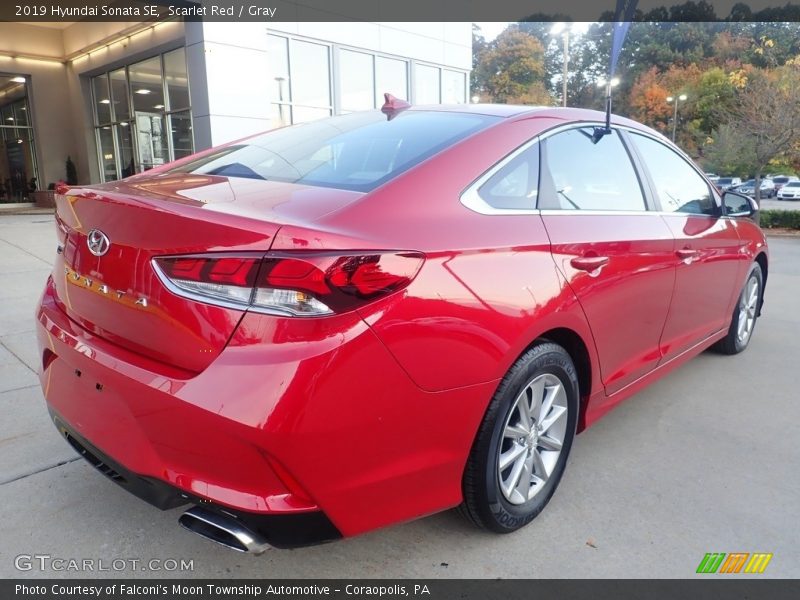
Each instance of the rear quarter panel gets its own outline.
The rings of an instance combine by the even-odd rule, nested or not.
[[[414,382],[426,391],[439,391],[500,379],[522,352],[541,334],[553,328],[570,328],[584,340],[596,369],[593,344],[585,318],[574,295],[557,270],[550,253],[550,243],[539,215],[482,215],[461,205],[459,198],[464,189],[500,159],[544,129],[561,123],[559,119],[534,117],[516,121],[505,121],[468,139],[411,170],[358,201],[320,220],[320,228],[334,235],[321,242],[312,232],[287,226],[280,231],[272,248],[312,249],[332,246],[424,251],[427,260],[411,286],[361,310],[362,315]]]

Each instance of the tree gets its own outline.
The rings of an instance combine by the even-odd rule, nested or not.
[[[521,31],[518,27],[512,26],[503,31],[499,36],[477,53],[476,66],[472,76],[477,80],[475,92],[491,101],[501,103],[539,103],[552,104],[552,99],[545,89],[544,46],[534,37]]]
[[[738,94],[737,102],[728,109],[728,120],[725,126],[719,128],[707,153],[709,161],[725,162],[737,147],[740,154],[741,169],[754,173],[756,202],[760,200],[760,182],[765,169],[776,160],[795,161],[800,155],[800,150],[795,143],[800,133],[800,60],[795,60],[778,69],[766,72],[756,71],[748,79],[747,83]]]

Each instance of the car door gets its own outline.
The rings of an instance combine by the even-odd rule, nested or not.
[[[666,318],[673,289],[675,268],[673,236],[665,221],[655,212],[651,211],[649,193],[638,177],[624,140],[616,130],[596,141],[592,139],[593,127],[570,127],[545,136],[542,147],[542,173],[538,206],[551,242],[552,255],[580,302],[591,328],[599,360],[602,379],[607,394],[612,394],[655,368],[660,360],[659,342]]]
[[[660,344],[664,362],[676,356],[726,327],[732,309],[732,305],[739,292],[746,267],[747,256],[741,252],[745,243],[740,241],[734,220],[722,217],[720,204],[706,180],[692,163],[661,141],[643,134],[630,132],[628,135],[640,157],[665,221],[676,239],[676,282],[669,313]]]

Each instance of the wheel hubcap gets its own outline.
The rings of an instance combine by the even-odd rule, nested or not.
[[[497,459],[499,484],[503,496],[512,504],[522,504],[530,500],[542,489],[554,470],[561,453],[567,429],[568,406],[566,392],[559,378],[551,374],[543,374],[528,383],[516,399],[505,422]]]
[[[752,332],[756,318],[759,293],[759,286],[757,278],[753,276],[748,281],[741,295],[739,302],[739,309],[737,338],[740,343],[746,343]]]

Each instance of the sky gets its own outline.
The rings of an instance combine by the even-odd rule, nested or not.
[[[491,41],[505,29],[510,24],[506,22],[480,22],[475,24],[480,27],[484,37],[487,42]]]

